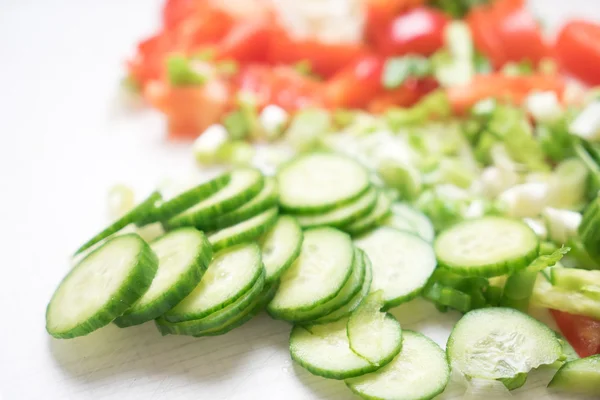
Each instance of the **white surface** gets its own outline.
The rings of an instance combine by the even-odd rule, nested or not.
[[[122,331],[112,325],[84,338],[68,341],[53,340],[44,332],[44,310],[50,295],[69,266],[69,255],[103,224],[107,188],[118,181],[148,188],[169,176],[184,176],[194,172],[190,146],[167,143],[163,136],[164,125],[158,116],[148,111],[125,113],[115,107],[114,100],[124,59],[139,38],[150,32],[157,22],[160,0],[0,0],[0,207],[2,266],[0,298],[3,312],[0,328],[0,397],[5,400],[22,399],[172,399],[351,399],[351,394],[342,383],[317,378],[290,363],[287,347],[289,325],[262,317],[223,337],[200,339],[180,337],[161,338],[151,323]],[[416,328],[442,344],[456,315],[448,314],[429,322],[423,321],[434,309],[418,302],[408,306],[409,316],[400,318],[405,327]],[[540,0],[552,22],[569,15],[599,16],[600,8],[594,0]],[[542,399],[543,387],[516,397]]]

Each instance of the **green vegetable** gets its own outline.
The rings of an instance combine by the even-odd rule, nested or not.
[[[174,86],[193,86],[202,85],[207,82],[208,77],[193,69],[190,63],[190,60],[183,56],[179,55],[173,55],[167,59],[167,73],[170,84]]]
[[[440,9],[454,18],[460,19],[466,16],[472,7],[487,4],[491,2],[491,0],[430,0],[429,4],[435,7]]]
[[[510,76],[514,76],[531,75],[534,71],[534,66],[530,60],[525,59],[519,62],[510,62],[504,65],[501,71],[504,75]]]
[[[425,57],[414,55],[407,55],[407,56],[392,58],[388,59],[385,64],[382,76],[382,85],[387,89],[393,89],[400,86],[409,78],[421,78],[431,74],[431,65],[429,60]]]
[[[249,143],[242,140],[227,141],[217,150],[217,159],[223,162],[236,166],[245,166],[251,164],[252,161],[255,154],[255,148]]]
[[[301,152],[307,151],[313,149],[318,144],[321,137],[331,129],[332,123],[332,119],[330,113],[323,109],[305,109],[298,112],[293,118],[285,134],[287,138],[294,148]]]

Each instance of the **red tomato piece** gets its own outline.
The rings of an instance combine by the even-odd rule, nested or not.
[[[585,21],[571,21],[564,26],[557,37],[556,48],[557,55],[561,64],[567,71],[590,85],[600,85],[600,25]]]
[[[395,17],[402,12],[426,3],[426,0],[366,0],[366,9],[367,15],[366,30],[368,38],[372,38],[372,35],[384,25],[390,22]]]
[[[377,114],[383,112],[392,107],[411,107],[421,99],[425,95],[438,87],[436,80],[429,78],[420,80],[412,79],[407,80],[402,86],[392,90],[383,92],[370,101],[367,108],[369,112]]]
[[[162,16],[163,18],[163,26],[167,29],[174,27],[183,20],[187,18],[194,10],[198,3],[198,0],[166,0],[163,10]]]
[[[271,31],[267,22],[259,21],[243,21],[233,27],[225,37],[220,41],[216,47],[216,57],[219,59],[232,59],[242,63],[249,62],[264,62],[266,59],[268,45]]]
[[[400,55],[410,53],[414,53],[424,55],[429,55],[433,53],[443,46],[444,42],[444,29],[449,20],[446,15],[436,10],[425,7],[419,7],[410,10],[397,16],[389,22],[373,28],[373,35],[372,39],[373,45],[378,52],[384,55]]]
[[[383,69],[384,61],[381,57],[370,55],[356,61],[337,73],[329,80],[325,83],[324,90],[325,103],[332,108],[342,107],[349,108],[361,108],[366,106],[377,94],[383,90],[381,83],[381,76]]]
[[[564,337],[568,340],[578,354],[582,357],[586,357],[600,353],[600,321],[585,316],[569,314],[569,313],[556,310],[550,310],[552,315]]]

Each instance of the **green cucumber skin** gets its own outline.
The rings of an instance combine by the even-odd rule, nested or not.
[[[231,173],[225,173],[210,180],[202,183],[184,192],[169,200],[164,202],[158,206],[152,215],[154,220],[149,222],[166,221],[184,211],[206,198],[211,196],[228,184],[231,178]]]
[[[248,308],[248,312],[244,312],[240,314],[239,319],[232,320],[226,325],[218,328],[214,328],[195,335],[195,337],[217,336],[225,334],[236,328],[240,327],[260,313],[272,299],[276,292],[278,284],[276,283],[264,288],[258,300]]]
[[[548,385],[548,389],[559,391],[575,393],[593,396],[600,396],[600,355],[593,355],[586,358],[566,362],[556,373]],[[572,374],[569,369],[576,364],[583,364],[587,367],[588,376],[583,376],[575,371]],[[579,372],[583,372],[581,369]]]
[[[208,309],[198,312],[182,314],[176,314],[169,311],[163,314],[162,318],[169,322],[181,322],[193,320],[199,320],[223,309],[236,301],[249,291],[254,285],[260,277],[264,268],[262,266],[262,261],[261,263],[261,267],[257,269],[256,273],[247,285],[239,291],[236,295],[229,298],[225,301]],[[257,248],[255,249],[260,263],[260,251],[257,246],[252,245]],[[215,253],[213,250],[213,256]]]
[[[530,263],[538,257],[539,251],[539,243],[537,247],[518,259],[509,260],[505,262],[493,264],[490,264],[478,267],[469,267],[465,268],[453,264],[445,263],[438,258],[438,267],[442,268],[446,268],[459,275],[466,276],[477,276],[489,278],[492,277],[515,273],[521,271],[531,264]]]
[[[358,210],[353,214],[345,216],[336,220],[331,220],[327,221],[326,219],[316,223],[307,221],[302,217],[313,217],[320,216],[319,214],[311,215],[297,215],[298,222],[303,229],[318,228],[316,227],[328,226],[342,229],[341,228],[371,213],[376,206],[377,196],[373,196],[373,200],[365,207]],[[340,207],[351,206],[354,201],[360,201],[362,196],[367,196],[371,194],[367,191],[353,201]],[[328,212],[325,212],[320,215],[324,215]],[[336,211],[336,209],[329,211]]]
[[[250,304],[254,303],[256,299],[260,296],[265,286],[265,273],[263,272],[253,287],[236,302],[225,308],[198,320],[185,321],[174,323],[168,321],[163,318],[157,318],[155,322],[158,329],[162,335],[172,334],[183,335],[195,335],[207,330],[215,328],[224,325],[246,310]]]
[[[266,283],[271,284],[275,282],[280,278],[282,274],[290,268],[294,262],[299,256],[301,251],[303,238],[302,230],[293,217],[289,216],[281,216],[278,218],[284,218],[293,220],[297,227],[300,237],[300,239],[297,244],[292,253],[290,253],[288,259],[284,263],[279,266],[275,272],[270,275],[266,275]]]
[[[148,217],[149,213],[153,212],[156,202],[160,201],[161,197],[160,192],[153,192],[150,196],[116,221],[97,234],[81,246],[73,255],[77,255],[93,246],[97,243],[116,233],[127,226],[127,225],[140,223]]]
[[[241,207],[212,219],[206,220],[202,226],[203,231],[207,231],[218,230],[230,227],[253,217],[263,212],[272,207],[276,206],[278,202],[278,195],[276,190],[274,187],[270,194],[259,202],[250,206],[252,207],[246,207],[255,199],[250,199],[250,201]],[[264,189],[266,186],[266,182],[263,187]],[[258,196],[262,193],[259,193],[255,196]]]
[[[290,354],[293,361],[294,361],[313,374],[319,376],[330,379],[341,380],[347,379],[363,375],[377,370],[388,364],[400,353],[402,346],[402,341],[399,341],[398,344],[392,353],[387,357],[381,360],[378,365],[371,364],[363,368],[347,371],[330,371],[315,367],[303,361],[300,356],[293,351],[291,345],[292,337],[297,329],[307,329],[300,325],[295,325],[290,335]]]
[[[184,226],[192,226],[202,230],[204,225],[213,219],[236,208],[241,206],[250,200],[260,192],[264,184],[264,179],[261,174],[261,179],[258,180],[244,191],[222,201],[209,207],[190,213],[183,212],[164,222],[163,225],[168,229],[172,229]]]
[[[46,329],[49,334],[56,338],[67,339],[86,335],[98,329],[107,325],[125,312],[145,293],[150,286],[158,269],[158,259],[147,243],[136,234],[127,234],[110,239],[108,243],[123,237],[135,236],[141,243],[136,265],[133,267],[126,280],[116,292],[109,302],[102,307],[98,312],[83,323],[67,331],[61,332],[52,331],[49,327],[48,318],[46,324]],[[103,248],[101,246],[88,255],[86,258]],[[66,281],[77,266],[62,280]],[[46,316],[48,317],[48,310],[52,303],[53,297],[47,307]]]
[[[356,285],[344,298],[335,297],[331,300],[322,305],[316,307],[308,311],[302,311],[286,314],[278,314],[276,319],[283,319],[291,322],[305,325],[317,319],[327,315],[346,304],[360,291],[364,282],[366,267],[362,257],[364,253],[359,249],[355,248],[355,260],[358,264],[352,268],[360,268],[360,284]]]
[[[348,225],[342,228],[344,230],[354,236],[362,234],[377,226],[384,220],[391,215],[391,201],[385,197],[383,200],[383,208],[378,208],[379,202],[381,197],[386,195],[380,192],[375,206],[370,213],[357,220],[355,220]]]
[[[209,235],[209,239],[215,252],[235,245],[255,240],[270,230],[277,220],[278,214],[278,209],[274,207],[262,213],[266,219],[263,223],[248,230],[222,239],[215,242],[211,241],[211,235]],[[237,225],[234,225],[224,229],[233,229]],[[240,223],[246,222],[244,220]],[[219,231],[213,233],[218,233]]]
[[[176,284],[172,287],[159,298],[139,310],[135,310],[135,306],[113,321],[118,327],[123,328],[144,323],[159,317],[168,311],[191,293],[194,288],[198,285],[212,258],[212,249],[203,233],[199,232],[204,239],[195,261],[181,277]],[[182,229],[195,229],[193,228],[179,228]]]

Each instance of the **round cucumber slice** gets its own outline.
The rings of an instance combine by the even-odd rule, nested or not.
[[[299,311],[308,311],[332,299],[339,293],[350,276],[352,270],[354,254],[354,247],[350,238],[347,234],[332,228],[316,228],[305,232],[300,255],[294,264],[281,276],[279,288],[267,309],[272,317],[285,319],[285,317]]]
[[[400,203],[396,202],[391,205],[391,214],[382,224],[401,230],[413,233],[419,236],[429,242],[433,242],[435,231],[430,219],[422,213],[406,203]]]
[[[48,305],[46,313],[46,330],[55,338],[71,338],[85,335],[108,324],[121,315],[137,301],[149,288],[156,273],[158,261],[156,256],[145,242],[136,233],[113,237],[78,263],[61,282]]]
[[[417,296],[422,290],[436,267],[436,259],[431,245],[419,237],[409,233],[388,227],[379,227],[356,241],[356,245],[363,250],[371,261],[373,271],[373,278],[370,291],[382,290],[386,309],[407,301]]]
[[[165,222],[165,226],[171,229],[183,226],[194,226],[200,229],[204,229],[204,223],[241,206],[259,193],[265,183],[262,174],[258,170],[250,168],[240,168],[232,171],[229,182],[222,188],[212,195],[206,198],[179,214]]]
[[[450,369],[444,351],[434,342],[420,333],[403,330],[402,351],[390,363],[375,372],[354,378],[346,380],[346,385],[355,393],[364,399],[373,400],[420,400],[431,399],[443,392],[450,379]]]
[[[600,394],[600,355],[594,355],[589,357],[571,361],[566,363],[558,370],[549,384],[548,388],[559,391],[595,396],[596,399]]]
[[[261,244],[262,259],[266,273],[266,279],[269,284],[278,279],[292,264],[299,256],[303,239],[303,234],[299,225],[293,217],[287,216],[280,216],[273,227],[263,238]]]
[[[471,311],[464,315],[455,326],[447,342],[447,353],[453,367],[467,376],[486,379],[512,378],[520,373],[526,373],[540,365],[551,364],[557,360],[562,354],[562,346],[553,331],[543,324],[527,315],[511,308],[486,308]]]
[[[391,201],[388,196],[381,192],[378,193],[376,204],[373,209],[367,214],[355,220],[349,225],[345,226],[343,229],[353,235],[359,235],[371,229],[376,226],[390,214],[390,209]]]
[[[273,225],[277,221],[278,210],[275,206],[247,220],[237,224],[209,234],[208,239],[215,251],[238,244],[251,241],[266,233]]]
[[[434,243],[434,248],[440,265],[460,275],[493,277],[515,272],[527,267],[537,256],[539,251],[539,239],[533,230],[527,225],[521,221],[499,217],[485,217],[477,219],[469,220],[459,223],[440,233]]]
[[[200,282],[190,294],[172,309],[163,316],[168,322],[177,322],[201,319],[233,303],[251,289],[262,274],[263,270],[259,247],[255,244],[245,244],[229,248],[216,254]]]
[[[117,326],[124,327],[140,324],[155,319],[172,308],[187,296],[197,286],[212,258],[212,249],[204,234],[193,228],[180,228],[161,237],[151,244],[151,248],[158,257],[158,269],[150,287],[136,303],[121,316],[114,321]]]
[[[317,213],[330,210],[347,203],[357,198],[369,188],[370,184],[368,173],[364,167],[355,161],[345,156],[331,153],[312,153],[314,154],[303,155],[296,158],[283,166],[278,173],[279,190],[281,207],[287,211],[301,213]]]
[[[372,211],[376,204],[378,198],[376,189],[372,188],[357,199],[347,204],[335,209],[318,214],[306,215],[296,215],[298,222],[304,229],[322,226],[343,227],[356,220],[366,215]]]

